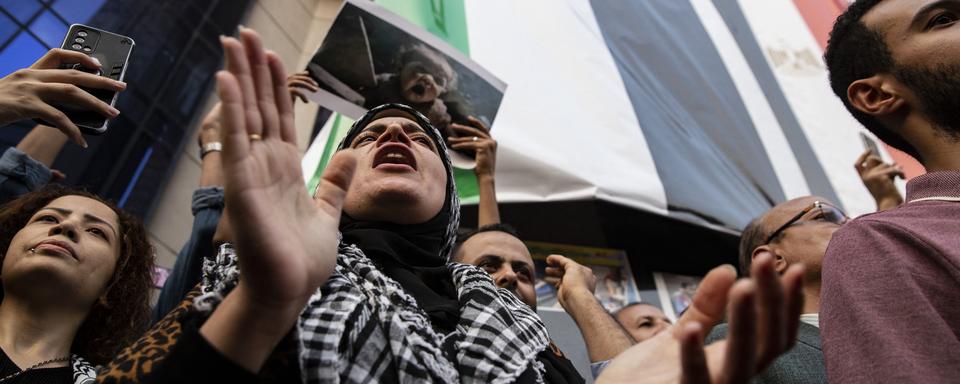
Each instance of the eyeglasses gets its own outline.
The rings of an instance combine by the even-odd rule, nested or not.
[[[787,228],[796,223],[803,217],[808,217],[808,221],[820,221],[842,225],[848,221],[848,218],[842,210],[837,207],[825,202],[815,201],[773,232],[766,240],[765,244],[769,243]]]

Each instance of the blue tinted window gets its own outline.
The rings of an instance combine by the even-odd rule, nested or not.
[[[37,18],[30,26],[31,31],[35,33],[46,45],[52,48],[60,46],[67,32],[67,25],[47,10]]]
[[[11,19],[4,14],[0,13],[0,47],[17,31],[18,27]]]
[[[42,44],[27,33],[20,33],[0,54],[0,77],[3,77],[16,70],[30,66],[34,62],[48,51]]]
[[[58,0],[52,4],[52,8],[62,16],[70,23],[84,23],[88,22],[92,15],[96,13],[103,4],[104,0]]]
[[[35,0],[0,0],[0,6],[24,24],[26,24],[41,8],[41,4]]]

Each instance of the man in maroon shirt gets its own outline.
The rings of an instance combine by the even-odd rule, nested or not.
[[[825,57],[833,89],[850,111],[864,126],[887,143],[916,157],[930,172],[908,182],[905,203],[897,208],[860,217],[837,231],[830,243],[823,263],[820,323],[828,376],[830,383],[866,382],[931,383],[957,382],[960,361],[960,169],[960,0],[861,0],[851,5],[835,24]]]

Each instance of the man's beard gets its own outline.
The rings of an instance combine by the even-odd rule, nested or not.
[[[933,68],[917,68],[899,64],[895,70],[895,76],[914,92],[920,102],[919,109],[940,131],[955,139],[960,139],[960,65],[939,65]]]

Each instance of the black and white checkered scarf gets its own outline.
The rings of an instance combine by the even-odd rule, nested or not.
[[[444,334],[435,330],[427,314],[398,282],[386,275],[355,245],[340,242],[336,270],[325,284],[314,294],[301,314],[297,329],[301,372],[305,383],[370,382],[510,383],[527,371],[532,371],[537,382],[543,382],[544,367],[535,356],[549,345],[547,330],[536,313],[507,290],[497,288],[487,273],[475,266],[454,263],[447,265],[455,287],[459,303],[459,322],[451,333]],[[216,258],[205,260],[202,286],[203,294],[195,300],[195,307],[202,312],[210,312],[236,284],[239,277],[235,255],[230,246],[223,246]],[[376,115],[387,109],[400,109],[416,117],[437,144],[448,172],[448,198],[449,220],[440,253],[445,259],[452,250],[459,218],[459,205],[444,141],[422,115],[405,106],[386,105],[371,110],[344,139],[345,144]]]

